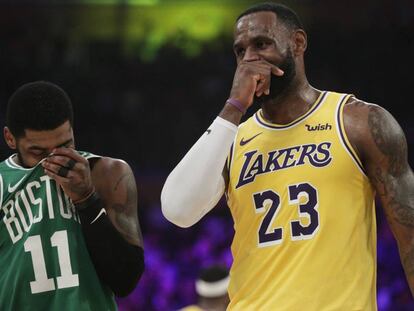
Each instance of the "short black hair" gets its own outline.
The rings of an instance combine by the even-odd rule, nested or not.
[[[295,11],[284,5],[277,3],[260,3],[253,6],[249,8],[239,15],[236,21],[247,15],[258,12],[269,11],[275,13],[278,19],[282,21],[286,26],[292,30],[301,29],[305,29],[300,19]]]
[[[225,279],[229,274],[228,270],[226,267],[219,265],[214,265],[206,268],[202,269],[199,275],[199,280],[201,280],[209,283],[214,282],[216,282]]]
[[[24,137],[26,129],[37,130],[52,130],[58,127],[68,120],[73,127],[73,110],[71,100],[65,91],[55,84],[45,81],[35,81],[23,85],[16,90],[9,99],[6,114],[6,125],[10,130],[13,135],[17,138]]]

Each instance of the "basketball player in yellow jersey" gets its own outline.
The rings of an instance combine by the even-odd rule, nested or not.
[[[305,75],[304,56],[307,44],[307,36],[296,14],[289,8],[276,4],[258,4],[241,14],[236,23],[234,35],[234,51],[238,62],[229,98],[217,118],[168,177],[161,194],[163,214],[172,222],[183,227],[191,226],[211,210],[225,191],[234,221],[235,234],[232,246],[234,261],[231,269],[229,286],[230,304],[227,310],[316,311],[376,311],[376,230],[374,204],[374,194],[379,196],[397,242],[410,288],[414,293],[414,175],[407,161],[407,143],[401,128],[391,115],[381,107],[363,102],[352,95],[317,90],[310,85]],[[242,115],[254,102],[260,102],[261,108],[249,119],[239,126]]]

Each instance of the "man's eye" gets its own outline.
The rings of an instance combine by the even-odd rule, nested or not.
[[[239,56],[243,55],[244,53],[244,49],[243,48],[240,48],[236,49],[236,55]]]

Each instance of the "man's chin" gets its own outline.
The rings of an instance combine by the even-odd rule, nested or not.
[[[255,96],[254,97],[254,103],[257,104],[261,105],[268,102],[275,102],[291,89],[293,79],[294,75],[285,78],[285,80],[279,81],[273,81],[274,78],[272,76],[272,83],[271,81],[270,91],[269,95],[263,95],[259,97]]]
[[[259,97],[255,96],[254,99],[254,104],[262,105],[263,104],[269,102],[276,101],[284,92],[285,88],[281,89],[278,88],[278,90],[271,91],[269,95],[263,95]]]
[[[276,98],[270,94],[268,95],[263,95],[259,97],[255,96],[254,97],[254,104],[257,105],[261,105],[265,103],[274,99]]]

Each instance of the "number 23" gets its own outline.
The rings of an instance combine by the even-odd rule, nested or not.
[[[291,185],[288,187],[289,203],[291,205],[298,205],[299,216],[309,220],[309,224],[305,227],[300,220],[293,220],[290,222],[291,236],[291,240],[298,240],[311,239],[316,233],[319,227],[318,196],[317,190],[310,183],[300,183],[302,184]],[[265,191],[253,194],[253,199],[256,213],[266,213],[260,225],[258,233],[258,241],[259,247],[264,247],[281,243],[283,238],[283,229],[280,227],[275,228],[269,233],[269,229],[274,221],[280,209],[281,204],[280,195],[272,190],[265,190]],[[308,199],[305,203],[300,203],[299,201],[302,196]],[[266,205],[271,205],[266,212]]]

